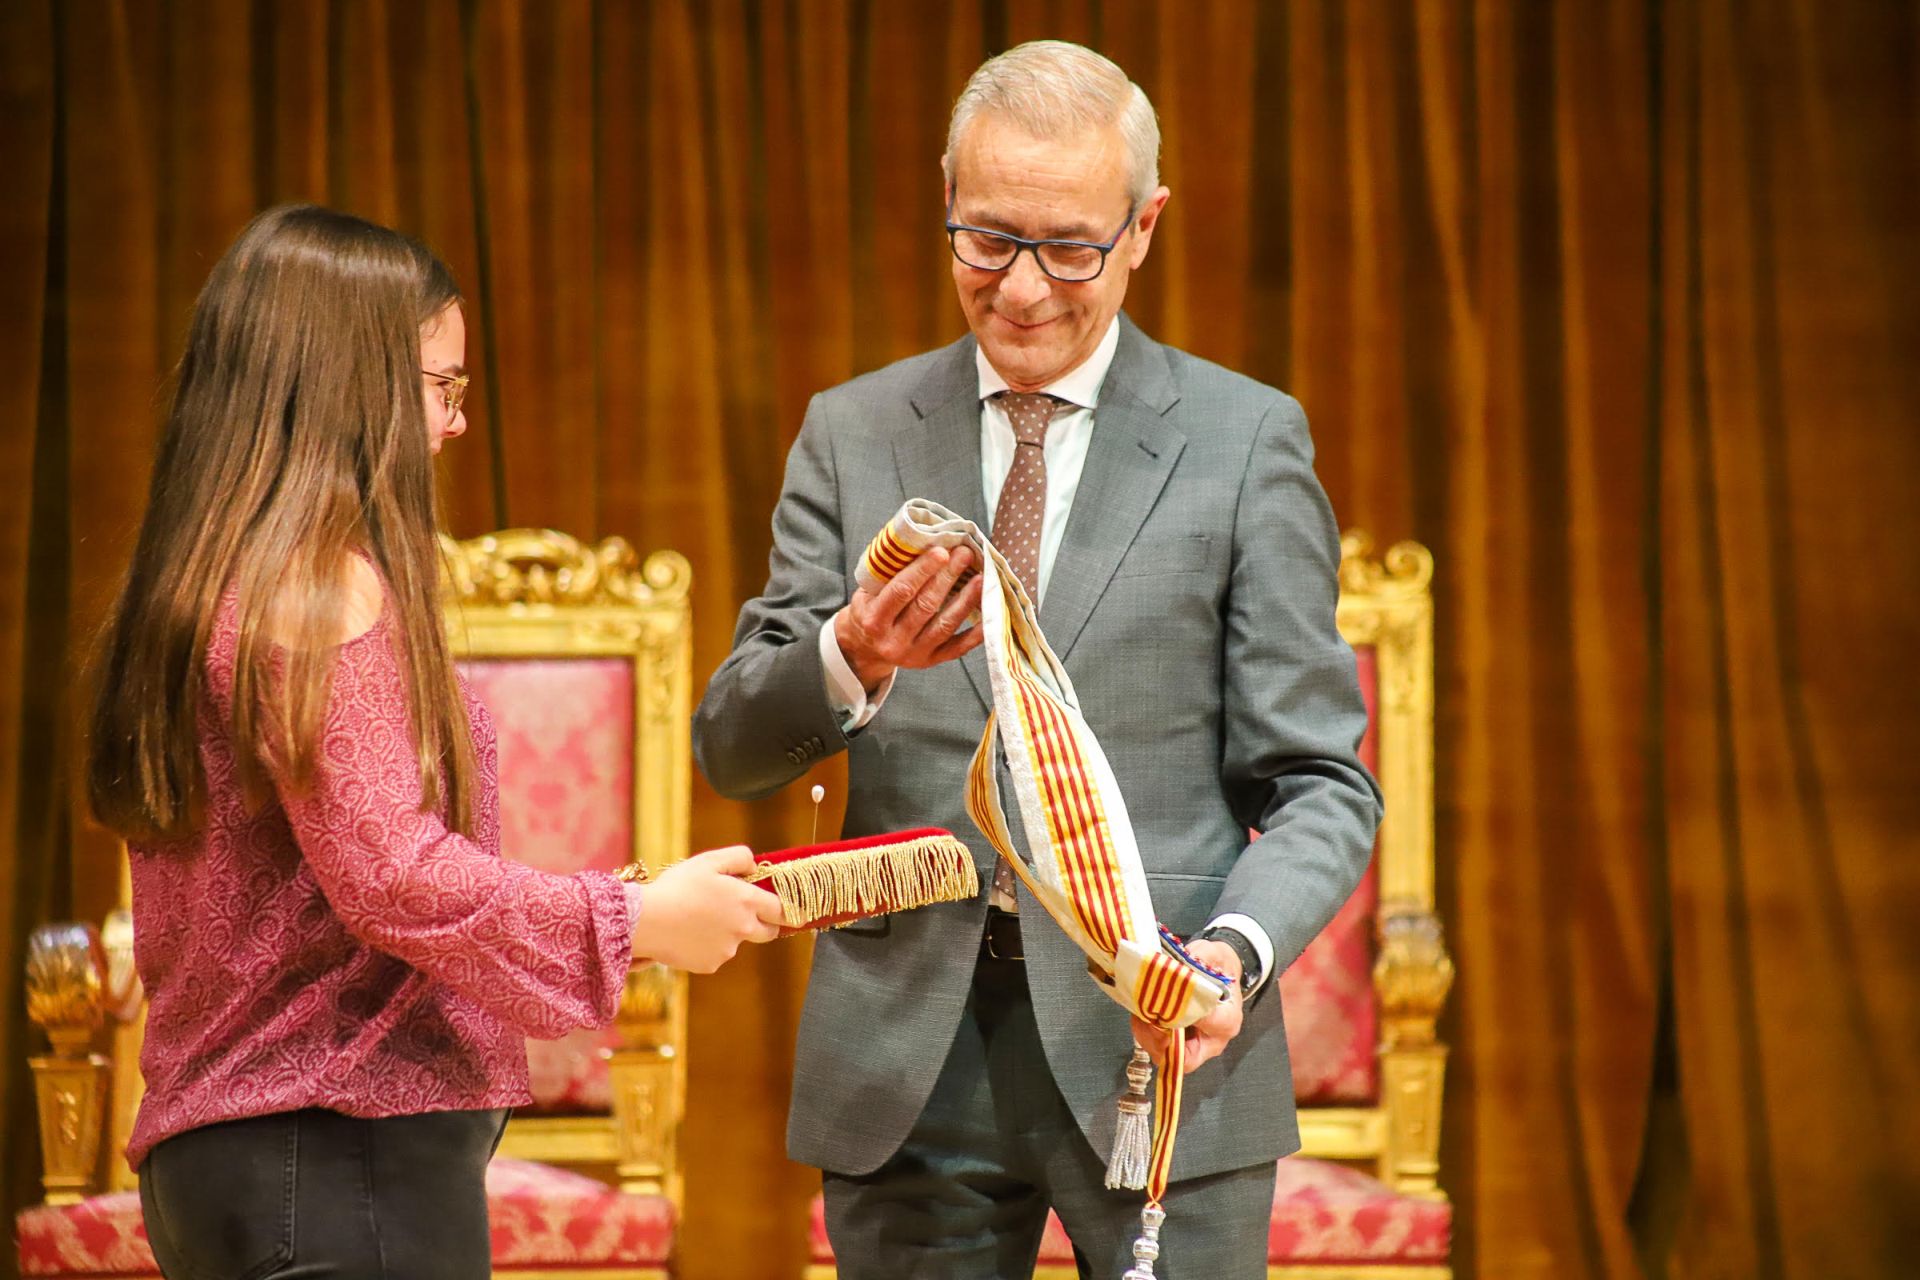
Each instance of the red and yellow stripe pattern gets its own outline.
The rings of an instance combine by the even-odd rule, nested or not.
[[[879,532],[870,543],[864,555],[865,564],[870,572],[882,582],[890,581],[908,566],[922,551],[904,544],[895,530],[896,522],[890,521]]]
[[[1186,1007],[1190,994],[1193,975],[1190,967],[1163,953],[1155,953],[1148,956],[1140,967],[1133,992],[1135,1005],[1144,1021],[1157,1026],[1169,1027]]]
[[[1062,704],[1036,679],[1030,659],[1012,664],[1016,684],[1017,706],[1031,771],[1038,785],[1050,843],[1058,859],[1070,907],[1083,933],[1104,952],[1113,952],[1127,932],[1128,906],[1119,861],[1104,805],[1091,783],[1092,776],[1078,738]],[[1028,657],[1026,644],[1016,644],[1023,658]],[[1020,626],[1012,627],[1019,641]]]
[[[1157,1206],[1163,1202],[1169,1180],[1176,1131],[1182,1103],[1184,1076],[1184,1030],[1171,1030],[1168,1036],[1165,1059],[1156,1074],[1152,1140],[1146,1190],[1148,1202]]]

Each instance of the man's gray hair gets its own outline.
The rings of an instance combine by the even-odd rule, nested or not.
[[[1060,141],[1118,124],[1127,151],[1129,196],[1137,209],[1157,188],[1160,135],[1156,114],[1144,91],[1111,60],[1083,46],[1055,39],[1027,42],[987,60],[974,72],[954,104],[942,168],[949,183],[954,182],[954,154],[965,129],[983,112],[1002,116],[1035,138]]]

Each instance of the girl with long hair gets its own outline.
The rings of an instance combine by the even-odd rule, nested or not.
[[[634,956],[706,973],[778,929],[778,901],[738,878],[752,863],[741,847],[700,854],[641,887],[598,873],[552,876],[499,858],[493,728],[456,673],[440,616],[433,454],[463,431],[465,320],[452,274],[416,241],[331,209],[289,205],[258,215],[215,266],[196,304],[129,576],[106,632],[87,772],[94,812],[129,840],[137,965],[149,998],[142,1101],[129,1146],[152,1248],[168,1277],[354,1276],[481,1277],[489,1273],[484,1171],[511,1107],[529,1101],[524,1039],[610,1023]]]

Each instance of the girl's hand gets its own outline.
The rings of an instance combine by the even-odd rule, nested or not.
[[[753,853],[743,845],[703,852],[664,870],[642,887],[641,910],[633,925],[632,954],[695,973],[713,973],[734,956],[742,942],[766,942],[778,937],[785,918],[778,897],[740,878],[754,871]]]

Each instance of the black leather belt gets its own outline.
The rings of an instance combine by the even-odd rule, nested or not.
[[[1002,961],[1024,961],[1024,952],[1021,939],[1019,915],[989,906],[987,913],[986,926],[982,943],[982,953],[986,958]]]

